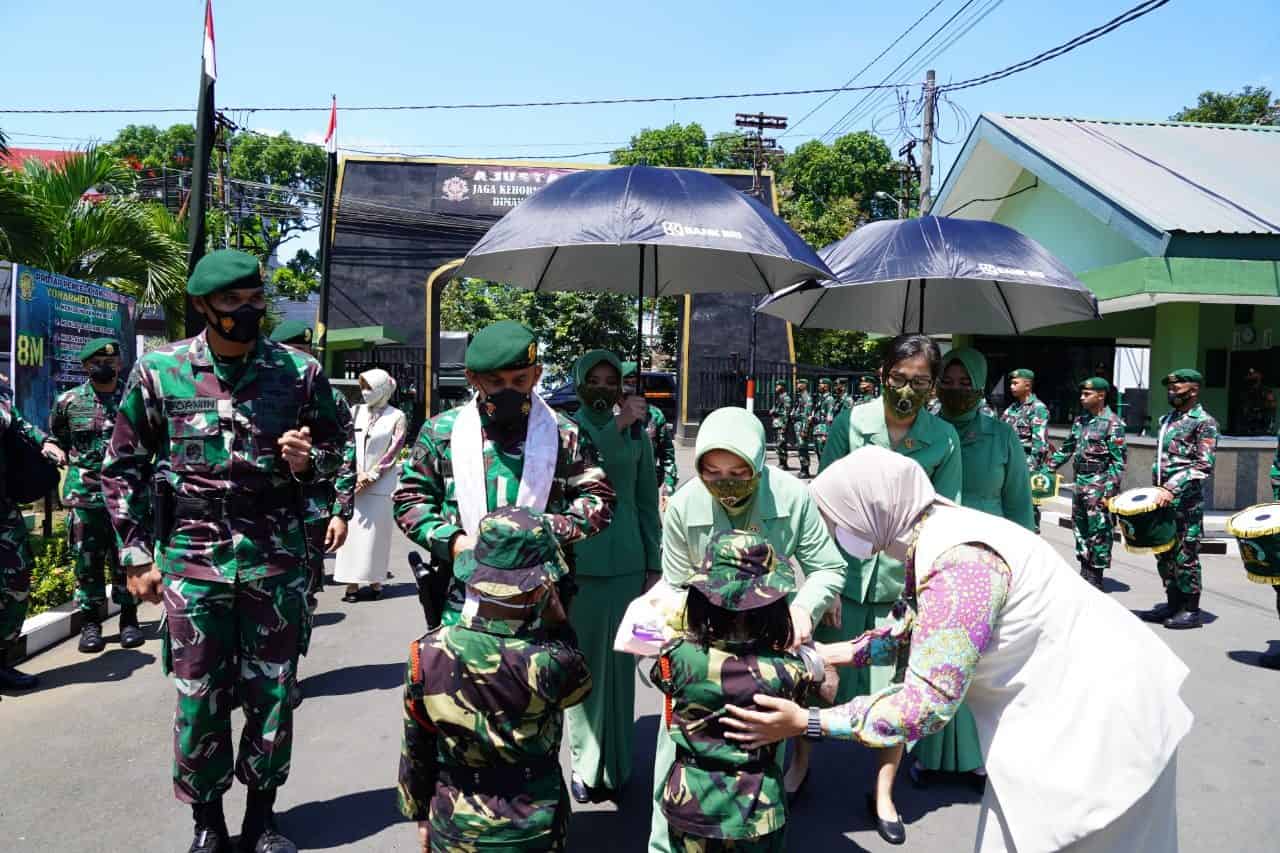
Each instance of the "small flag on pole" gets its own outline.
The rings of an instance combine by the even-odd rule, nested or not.
[[[337,123],[336,102],[336,94],[332,100],[331,110],[325,140],[326,151],[332,154],[336,154],[338,149],[336,134]]]
[[[212,10],[212,0],[206,0],[203,49],[203,70],[206,77],[211,81],[216,80],[216,54],[214,28]]]

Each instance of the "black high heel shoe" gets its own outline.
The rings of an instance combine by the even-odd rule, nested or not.
[[[877,831],[881,838],[888,843],[896,846],[905,844],[906,838],[905,828],[899,814],[899,819],[895,821],[885,821],[879,817],[875,794],[866,794],[866,801],[869,813],[873,820]]]

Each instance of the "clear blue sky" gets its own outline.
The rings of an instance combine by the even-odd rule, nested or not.
[[[872,3],[817,0],[785,3],[654,0],[646,2],[438,3],[404,0],[215,0],[219,68],[218,105],[325,105],[332,91],[342,104],[438,103],[714,93],[840,86],[935,0]],[[1280,54],[1280,5],[1272,0],[1175,0],[1158,11],[1058,60],[999,83],[957,93],[955,102],[973,117],[983,111],[1162,120],[1206,89],[1236,89],[1247,84],[1280,87],[1274,58]],[[112,3],[66,0],[58,4],[4,3],[0,18],[7,56],[0,66],[0,107],[190,106],[193,112],[200,57],[203,0],[134,0]],[[824,97],[813,95],[740,101],[453,112],[348,113],[339,117],[342,145],[458,155],[514,156],[591,151],[617,146],[639,128],[697,120],[711,133],[731,128],[734,111],[757,110],[799,118]],[[932,63],[941,82],[976,76],[1028,57],[1106,21],[1138,0],[1006,0]],[[19,146],[52,147],[112,136],[124,124],[190,121],[191,115],[0,116],[0,124]],[[965,0],[947,1],[857,82],[877,83]],[[233,115],[257,129],[321,138],[326,118],[322,113]],[[783,140],[787,146],[827,130],[862,95],[844,92]],[[949,110],[939,131],[946,140],[964,139]],[[956,148],[942,152],[944,171]],[[852,129],[871,128],[870,116]],[[71,142],[26,134],[71,137]]]

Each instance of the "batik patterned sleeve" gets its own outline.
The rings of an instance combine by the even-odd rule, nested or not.
[[[339,422],[342,427],[345,444],[343,450],[341,463],[334,480],[335,497],[331,511],[332,515],[348,520],[353,517],[356,476],[355,466],[356,462],[354,436],[354,421],[350,407],[345,398],[335,391],[335,401]]]
[[[444,470],[447,463],[445,444],[452,426],[452,418],[447,418],[447,424],[438,419],[425,422],[414,446],[402,467],[399,484],[393,495],[393,510],[397,523],[408,538],[420,547],[426,548],[438,563],[451,563],[453,558],[451,548],[454,537],[463,532],[456,519],[446,514],[447,485]]]
[[[118,410],[114,429],[104,457],[101,480],[105,501],[120,548],[120,563],[125,567],[151,564],[153,533],[150,526],[150,502],[153,459],[164,434],[164,422],[155,377],[144,360],[135,365]]]
[[[1008,593],[1011,576],[1010,567],[986,546],[960,545],[941,555],[917,583],[917,618],[911,633],[907,671],[902,684],[893,684],[872,695],[856,697],[849,703],[822,711],[824,728],[833,736],[847,738],[878,749],[916,741],[943,728],[954,716],[967,690],[980,655],[987,646]]]
[[[885,624],[869,630],[850,641],[850,662],[848,666],[859,668],[894,665],[898,660],[901,650],[911,640],[911,631],[915,621],[915,612],[903,603],[899,602],[891,612],[890,618]]]
[[[400,812],[408,819],[418,821],[428,820],[438,769],[437,730],[428,717],[420,692],[420,686],[415,684],[412,658],[406,676],[403,701],[403,733],[398,775],[397,794]]]
[[[562,513],[548,513],[553,529],[562,545],[570,545],[603,531],[610,523],[617,500],[616,493],[599,462],[597,450],[591,440],[585,433],[575,428],[565,429],[562,421],[561,432],[561,461],[564,467],[565,501],[567,505]]]

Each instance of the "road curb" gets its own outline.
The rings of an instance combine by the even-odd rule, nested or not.
[[[25,620],[19,637],[8,649],[5,664],[14,665],[78,634],[83,626],[84,618],[73,600]],[[120,607],[110,599],[112,586],[107,584],[107,612],[104,620],[119,614]]]

